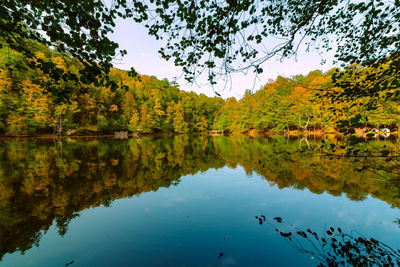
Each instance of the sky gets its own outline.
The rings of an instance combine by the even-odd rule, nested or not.
[[[232,75],[232,85],[227,87],[222,82],[213,87],[208,84],[206,78],[201,78],[196,80],[196,84],[188,84],[183,78],[179,78],[182,74],[181,68],[174,66],[173,62],[169,62],[161,58],[157,51],[163,45],[162,41],[157,40],[153,37],[148,35],[145,27],[132,21],[121,19],[117,21],[114,33],[109,37],[119,44],[121,49],[127,50],[128,54],[120,60],[113,63],[116,68],[129,70],[132,66],[139,74],[151,75],[155,76],[159,79],[167,78],[170,82],[176,79],[182,90],[205,94],[211,97],[216,96],[215,90],[225,99],[233,96],[238,99],[242,97],[246,89],[250,89],[254,92],[267,83],[269,79],[275,79],[279,75],[287,77],[294,75],[301,74],[305,75],[313,70],[319,69],[326,71],[334,67],[333,62],[333,52],[325,52],[321,55],[316,51],[306,52],[301,47],[296,60],[292,58],[281,61],[273,58],[262,65],[264,72],[255,79],[255,75],[251,72],[246,75],[239,73]],[[325,64],[321,65],[322,59],[326,60]]]

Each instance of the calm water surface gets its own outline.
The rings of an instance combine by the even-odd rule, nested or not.
[[[299,148],[307,147],[305,140],[288,140],[282,137],[268,138],[251,138],[243,136],[217,137],[195,136],[177,136],[164,138],[144,137],[139,139],[119,140],[106,139],[86,140],[65,139],[61,142],[37,139],[0,141],[0,266],[269,266],[317,266],[331,249],[331,244],[324,245],[321,238],[330,239],[328,231],[332,226],[339,240],[338,227],[347,238],[372,237],[394,249],[400,248],[400,184],[397,175],[382,176],[366,171],[357,171],[357,164],[349,159],[324,157],[314,153],[298,153]],[[311,148],[320,141],[306,140]],[[368,159],[379,165],[377,159]],[[301,235],[303,230],[307,237]]]

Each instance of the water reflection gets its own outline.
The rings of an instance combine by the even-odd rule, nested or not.
[[[309,228],[305,229],[301,229],[291,224],[286,222],[281,217],[267,218],[263,215],[255,217],[260,225],[266,224],[270,226],[296,250],[297,252],[310,255],[312,259],[316,259],[319,263],[318,266],[400,266],[400,251],[392,247],[373,238],[367,238],[356,231],[347,233],[339,227],[330,227],[324,230],[324,232],[319,234]]]
[[[176,137],[160,138],[146,137],[138,139],[120,140],[84,140],[68,139],[61,142],[36,139],[32,140],[17,140],[1,141],[0,156],[0,259],[7,253],[18,251],[23,252],[38,244],[42,236],[54,221],[61,236],[67,232],[69,222],[85,209],[102,205],[108,206],[113,200],[138,195],[144,192],[156,191],[160,188],[179,184],[181,176],[203,172],[211,168],[221,168],[227,165],[234,168],[240,164],[249,175],[255,172],[264,177],[267,182],[280,188],[290,187],[300,190],[307,189],[314,193],[320,194],[324,192],[337,196],[344,194],[350,199],[357,201],[364,200],[368,195],[382,200],[395,207],[400,207],[400,182],[394,174],[383,179],[374,173],[357,169],[352,161],[342,157],[321,157],[316,147],[318,140],[309,139],[291,140],[278,136],[271,138],[251,138],[243,136],[220,136],[214,137],[181,135]],[[380,158],[363,159],[375,164],[383,164]],[[296,153],[300,147],[308,149],[311,153]],[[375,145],[383,145],[382,141]]]

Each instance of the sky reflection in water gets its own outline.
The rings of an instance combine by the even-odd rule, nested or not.
[[[0,230],[1,266],[64,266],[72,261],[71,266],[108,266],[113,265],[162,266],[222,266],[277,265],[282,266],[305,265],[315,266],[319,263],[315,257],[297,252],[287,241],[269,225],[259,224],[255,217],[263,214],[268,218],[281,217],[292,226],[282,225],[281,231],[291,231],[293,227],[305,229],[310,228],[319,234],[334,226],[349,232],[355,230],[367,238],[372,237],[395,248],[400,248],[399,227],[394,221],[399,218],[399,188],[395,182],[381,181],[369,173],[357,173],[346,159],[332,159],[316,157],[303,157],[297,154],[275,154],[282,150],[292,152],[298,149],[299,140],[291,140],[238,137],[199,137],[177,136],[170,138],[147,138],[124,140],[68,140],[61,143],[36,140],[7,141],[1,147],[0,169],[1,223]],[[311,145],[318,141],[310,140]]]

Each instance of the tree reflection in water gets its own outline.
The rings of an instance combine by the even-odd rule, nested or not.
[[[38,244],[41,237],[55,221],[60,236],[67,232],[69,222],[85,209],[101,205],[108,206],[114,200],[128,197],[178,184],[182,176],[204,172],[211,168],[217,169],[226,166],[234,168],[240,164],[248,174],[257,173],[272,185],[276,185],[280,188],[290,187],[299,190],[307,189],[312,192],[318,194],[325,192],[335,196],[345,195],[350,199],[357,201],[365,199],[368,195],[385,201],[395,207],[400,207],[400,184],[398,175],[392,174],[384,178],[366,170],[357,170],[352,161],[344,157],[321,157],[318,149],[319,141],[315,139],[307,139],[307,153],[298,153],[299,140],[289,140],[280,136],[268,138],[252,138],[245,136],[191,136],[181,135],[162,138],[146,137],[126,140],[98,139],[85,140],[77,139],[66,139],[61,142],[40,139],[22,140],[0,140],[0,260],[5,253],[17,251],[23,252]],[[359,158],[366,162],[380,165],[385,164],[384,158]],[[390,147],[391,143],[379,141],[374,145]],[[328,139],[325,143],[338,141]]]
[[[309,255],[320,262],[318,266],[400,266],[400,250],[393,248],[373,238],[367,238],[355,231],[346,234],[340,227],[330,227],[320,234],[315,232],[310,229],[301,229],[285,222],[282,218],[278,217],[271,218],[267,218],[263,215],[255,217],[260,225],[266,224],[270,226],[294,248],[298,252]]]

